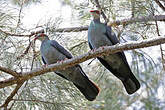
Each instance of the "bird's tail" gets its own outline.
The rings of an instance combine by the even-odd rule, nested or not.
[[[92,101],[95,99],[98,94],[100,90],[99,87],[87,78],[85,79],[86,81],[86,83],[84,87],[82,87],[74,83],[73,83],[80,91],[86,98],[87,100]]]
[[[128,94],[132,94],[137,91],[140,87],[140,83],[139,82],[133,74],[131,76],[127,78],[123,81],[122,82]]]

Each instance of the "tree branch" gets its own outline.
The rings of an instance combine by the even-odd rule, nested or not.
[[[158,1],[160,0],[154,0],[159,6],[163,11],[165,11],[165,7],[161,4],[162,3]]]
[[[105,55],[110,54],[111,54],[122,51],[126,50],[130,50],[135,49],[147,47],[158,45],[165,43],[165,36],[163,37],[159,37],[145,40],[139,41],[129,42],[121,44],[119,44],[111,46],[107,46],[100,48],[99,48],[95,51],[90,51],[82,55],[74,57],[74,58],[66,60],[62,62],[49,65],[47,68],[42,68],[35,70],[29,71],[31,72],[26,72],[21,74],[21,77],[17,78],[11,78],[7,80],[1,81],[0,84],[0,88],[1,88],[15,84],[16,84],[21,81],[24,81],[36,76],[44,74],[48,72],[50,72],[58,70],[67,68],[83,62],[92,58],[94,58]]]
[[[18,83],[15,89],[14,89],[10,95],[11,96],[8,96],[4,103],[4,104],[1,105],[0,108],[4,107],[4,110],[7,110],[7,107],[9,103],[18,91],[21,86],[22,86],[24,82],[19,82],[19,85]]]
[[[104,19],[106,23],[110,21],[109,20],[106,16],[101,7],[98,0],[95,0],[96,5],[97,7],[101,12],[101,14]]]
[[[156,16],[151,15],[146,17],[133,18],[121,20],[118,20],[113,22],[109,22],[108,24],[109,26],[118,25],[124,25],[131,24],[137,22],[142,22],[155,21],[165,21],[165,15],[154,15]]]
[[[45,31],[43,29],[35,32],[31,32],[31,34],[27,34],[25,35],[21,34],[17,34],[4,31],[1,29],[0,28],[0,32],[6,35],[10,36],[23,37],[30,37],[34,35],[39,33],[43,33]]]
[[[19,1],[21,2],[20,7],[19,14],[18,18],[17,27],[20,25],[21,19],[21,15],[24,3],[24,1],[22,0],[23,1]]]
[[[165,72],[165,55],[164,53],[165,49],[164,51],[162,45],[160,45],[160,50],[162,62],[162,65]]]
[[[0,88],[2,88],[16,84],[20,81],[19,79],[15,77],[11,77],[11,78],[3,80],[4,81],[0,81]],[[22,80],[22,79],[21,78],[21,80]]]
[[[80,43],[75,45],[69,49],[70,51],[77,47],[78,47],[83,44],[87,43],[87,41],[82,41],[84,42],[80,42]]]
[[[55,29],[55,32],[77,32],[84,31],[88,30],[88,26],[82,26],[80,27],[65,28],[61,28]]]
[[[3,67],[0,66],[0,71],[2,71],[11,75],[17,77],[20,75],[16,72],[7,68]]]
[[[154,16],[149,16],[145,17],[133,18],[126,19],[114,21],[112,22],[108,22],[109,27],[110,26],[123,25],[130,24],[138,22],[142,22],[155,21],[165,21],[165,15],[156,15]],[[88,30],[88,26],[83,26],[79,27],[65,28],[62,28],[54,29],[55,32],[61,32],[59,33],[66,32],[77,32],[84,31]],[[23,35],[19,34],[15,34],[4,31],[0,29],[0,33],[1,32],[5,34],[10,36],[25,37],[30,37],[34,35],[39,33],[43,33],[44,31],[43,29],[36,32],[32,32],[31,34]],[[49,28],[50,27],[46,28],[49,29]]]
[[[45,101],[37,100],[25,99],[13,99],[11,100],[18,101],[27,101],[40,103],[53,104],[53,105],[58,104],[58,102],[53,102]],[[61,104],[71,105],[71,103],[59,103]]]
[[[29,51],[32,44],[32,40],[30,43],[29,41],[29,44],[26,48],[24,52],[19,56],[16,58],[18,60],[25,56],[27,54],[28,54]]]
[[[126,19],[114,21],[112,22],[108,22],[108,26],[110,26],[123,25],[130,24],[138,22],[142,22],[155,21],[165,21],[165,15],[156,15],[154,16],[149,16],[145,17],[133,18]],[[61,28],[55,29],[55,32],[75,32],[84,31],[88,30],[88,26],[82,26],[84,27],[79,27],[65,28]]]

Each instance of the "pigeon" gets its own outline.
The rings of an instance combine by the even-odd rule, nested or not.
[[[67,80],[72,82],[79,90],[85,97],[87,100],[92,101],[95,99],[99,92],[99,87],[90,80],[87,76],[83,70],[80,65],[76,64],[78,65],[61,70],[54,71],[56,74]],[[57,62],[62,61],[66,59],[70,59],[73,58],[72,54],[69,52],[62,46],[56,41],[54,40],[50,40],[46,34],[42,33],[35,35],[35,40],[37,39],[41,41],[42,42],[40,47],[40,51],[43,63],[46,65],[57,63]]]
[[[128,94],[132,94],[136,92],[140,87],[140,83],[139,82],[134,75],[131,70],[128,63],[125,55],[124,52],[118,52],[114,54],[109,54],[105,56],[97,57],[97,58],[106,69],[107,69],[115,76],[121,81],[125,88]],[[94,50],[100,47],[107,46],[111,46],[119,43],[119,41],[116,36],[114,32],[112,31],[111,27],[106,25],[106,24],[100,22],[100,11],[98,10],[91,10],[90,12],[93,17],[93,20],[92,20],[88,29],[88,42],[90,49]]]

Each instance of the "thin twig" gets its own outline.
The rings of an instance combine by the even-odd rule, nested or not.
[[[163,11],[165,11],[165,7],[161,4],[162,3],[158,1],[160,0],[154,0],[159,6]]]
[[[160,47],[160,51],[161,53],[162,65],[165,72],[165,56],[164,58],[165,54],[163,53],[163,49],[161,44]]]
[[[13,101],[13,102],[8,110],[11,110],[14,105],[16,101]]]
[[[165,60],[162,46],[160,43],[160,50],[162,62],[163,69],[165,70]],[[155,21],[156,25],[157,35],[160,36],[159,28],[158,25],[157,21]]]
[[[75,45],[69,49],[70,51],[77,47],[78,47],[83,44],[88,42],[86,41],[82,41],[84,42],[80,42],[80,43]]]
[[[77,32],[84,31],[88,30],[88,26],[82,26],[80,27],[65,28],[61,28],[55,29],[55,32]]]
[[[20,11],[19,9],[19,14],[18,18],[17,27],[20,25],[21,19],[21,15],[23,7],[24,1],[24,0],[19,1],[21,2]]]
[[[123,25],[130,24],[138,22],[142,22],[155,21],[165,21],[165,15],[156,15],[154,16],[149,16],[145,17],[133,18],[126,19],[114,21],[112,22],[108,22],[108,25],[111,26]],[[81,27],[64,28],[60,28],[53,30],[56,32],[77,32],[84,31],[88,30],[88,26],[83,26]]]
[[[96,6],[101,12],[101,14],[103,17],[106,23],[110,22],[109,21],[109,20],[106,16],[101,7],[98,0],[95,0]]]
[[[52,104],[54,104],[52,105],[57,104],[57,102],[53,102],[45,101],[38,100],[26,99],[13,99],[11,100],[18,101],[27,101],[40,103]],[[59,103],[62,104],[67,104],[67,105],[72,103]]]
[[[165,21],[165,15],[156,15],[154,16],[149,16],[145,17],[133,18],[126,19],[114,21],[112,22],[108,22],[109,27],[110,26],[123,25],[130,24],[138,22],[142,22],[155,21]],[[65,28],[62,28],[54,29],[55,32],[61,32],[59,33],[66,32],[75,32],[86,31],[88,30],[88,26],[83,26],[79,27]],[[43,29],[36,32],[32,32],[31,34],[23,35],[19,34],[15,34],[4,31],[0,29],[0,33],[1,32],[5,34],[10,36],[25,37],[30,37],[34,35],[39,33],[43,33],[44,31]],[[48,26],[47,28],[49,28]]]
[[[165,15],[157,15],[153,16],[151,15],[146,17],[132,18],[128,19],[118,20],[113,22],[109,22],[108,24],[109,26],[113,26],[116,25],[114,26],[119,25],[126,25],[138,22],[142,22],[155,21],[165,21]]]
[[[0,28],[0,32],[6,35],[10,36],[23,37],[30,37],[34,35],[39,33],[43,33],[45,31],[43,29],[36,32],[31,32],[33,33],[24,35],[22,34],[17,34],[4,31],[1,29]]]
[[[31,41],[28,46],[27,46],[25,50],[21,55],[16,58],[18,60],[25,56],[29,51],[30,48],[32,44],[32,41]]]
[[[158,25],[157,21],[155,21],[156,29],[158,37],[159,36],[160,36]]]

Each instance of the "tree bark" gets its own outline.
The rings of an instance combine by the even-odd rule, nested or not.
[[[129,42],[121,44],[117,44],[112,46],[107,46],[99,48],[98,49],[94,51],[90,51],[82,55],[73,57],[72,59],[69,59],[62,62],[49,65],[47,68],[42,68],[35,70],[29,71],[31,72],[20,73],[20,77],[18,78],[13,77],[3,81],[0,81],[0,88],[5,88],[3,87],[9,86],[14,84],[18,84],[20,82],[25,81],[33,77],[44,74],[48,72],[50,72],[58,70],[67,68],[83,62],[92,58],[94,58],[105,55],[109,54],[113,54],[117,52],[120,52],[125,50],[129,50],[141,48],[153,46],[158,45],[165,43],[165,36],[163,37],[159,37],[145,40],[139,41]],[[10,71],[12,71],[11,69]]]

